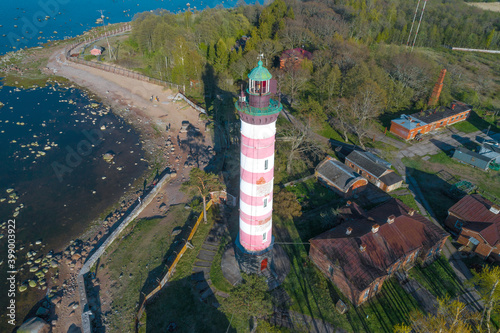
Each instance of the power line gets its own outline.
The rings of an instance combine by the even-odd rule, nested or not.
[[[417,6],[416,7],[414,16],[410,31],[408,36],[407,45],[406,43],[406,48],[408,48],[412,33],[413,29],[417,14],[419,6],[421,0],[418,0]]]
[[[425,8],[427,1],[428,0],[424,0],[424,5],[423,5],[421,14],[415,35],[415,37],[412,46],[411,50],[412,52],[418,35],[418,34],[421,23]]]

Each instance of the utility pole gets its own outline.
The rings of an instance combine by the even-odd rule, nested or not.
[[[108,47],[108,59],[111,60],[111,56],[112,52],[109,41],[108,36],[106,36],[106,39]],[[103,25],[104,31],[105,33],[105,29],[104,18],[105,18],[103,14],[103,10],[98,10],[99,13],[100,11],[102,23]]]

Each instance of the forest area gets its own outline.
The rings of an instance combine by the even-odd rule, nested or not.
[[[115,62],[119,65],[141,71],[145,74],[184,86],[189,95],[203,104],[227,132],[237,134],[236,113],[232,105],[247,75],[262,54],[266,65],[277,81],[279,97],[288,111],[296,117],[307,121],[312,129],[319,134],[359,144],[363,147],[373,129],[383,130],[382,118],[401,113],[410,113],[427,108],[427,101],[441,69],[445,67],[448,71],[439,104],[444,105],[456,99],[486,110],[500,108],[498,78],[500,67],[497,55],[475,55],[452,52],[449,46],[500,50],[500,17],[495,13],[472,7],[460,0],[429,0],[413,51],[406,47],[417,1],[389,0],[325,0],[309,1],[277,0],[265,6],[258,4],[248,5],[241,1],[234,8],[226,9],[221,6],[200,11],[192,10],[176,14],[163,10],[139,14],[134,17],[132,35],[119,45],[119,57]],[[305,59],[300,66],[287,66],[279,69],[279,57],[283,50],[302,48],[314,54],[311,61]],[[308,167],[298,153],[294,161],[287,161],[287,174],[298,173]],[[301,149],[307,153],[315,150]]]

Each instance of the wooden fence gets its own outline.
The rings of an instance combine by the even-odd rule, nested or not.
[[[104,38],[119,34],[124,32],[131,31],[132,26],[128,23],[118,28],[107,32],[97,37],[82,40],[69,46],[65,53],[66,60],[98,69],[143,81],[167,87],[173,90],[180,90],[180,86],[176,84],[169,82],[149,77],[140,73],[112,65],[86,60],[71,56],[71,52],[77,47],[83,44],[88,44]]]
[[[152,291],[145,296],[139,308],[136,319],[136,333],[138,330],[138,325],[141,318],[145,310],[145,308],[149,300],[151,300],[166,284],[173,273],[177,264],[182,256],[186,251],[189,243],[194,236],[200,224],[203,219],[203,211],[198,218],[189,235],[186,241],[177,255],[164,276],[161,280],[159,285]],[[214,202],[211,199],[206,206],[206,210],[208,211]]]

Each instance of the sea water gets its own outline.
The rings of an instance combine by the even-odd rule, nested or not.
[[[0,50],[0,55],[10,51],[15,51],[21,48],[38,46],[46,42],[79,35],[93,27],[105,24],[131,21],[135,13],[164,9],[174,12],[182,11],[188,8],[200,10],[207,7],[214,7],[220,4],[227,7],[236,5],[236,0],[227,1],[207,0],[69,0],[32,0],[10,1],[0,1]],[[103,23],[97,23],[97,19],[101,18],[101,10],[104,17]]]
[[[1,223],[10,219],[16,221],[16,270],[27,262],[26,253],[33,249],[40,254],[52,250],[60,250],[89,227],[89,223],[95,219],[109,207],[118,201],[137,179],[141,180],[147,166],[143,153],[139,135],[123,120],[112,113],[109,108],[97,102],[79,89],[51,85],[47,87],[24,90],[5,86],[0,88],[0,100],[5,104],[0,110],[0,208]],[[4,285],[7,275],[7,229],[0,229],[0,262],[0,290],[5,291]],[[32,305],[22,301],[29,298],[27,294],[33,291],[28,290],[23,293],[17,292],[16,299],[20,316],[23,306],[28,308]],[[3,293],[0,297],[1,321],[0,332],[6,322],[4,311],[7,298]],[[24,271],[17,274],[18,282],[31,278],[28,267],[23,265]],[[111,162],[106,162],[102,156],[109,152],[115,156]],[[41,245],[36,245],[36,240],[41,240]]]

